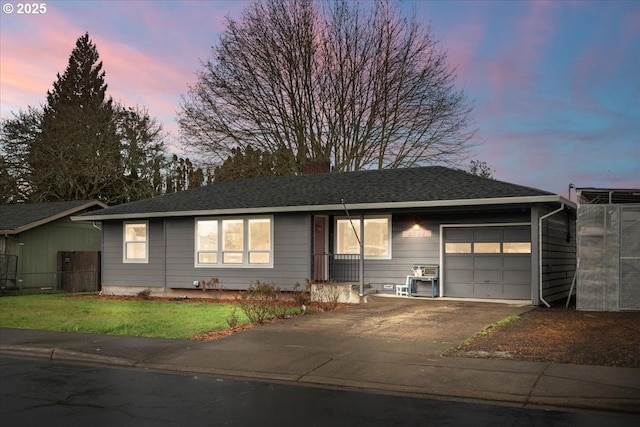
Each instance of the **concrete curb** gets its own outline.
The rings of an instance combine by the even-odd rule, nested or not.
[[[95,363],[114,366],[120,366],[131,367],[136,366],[137,362],[126,358],[102,355],[93,353],[81,352],[58,348],[48,348],[33,346],[0,345],[0,354],[5,355],[25,357],[45,358],[54,361],[67,361],[74,362]]]
[[[46,359],[54,361],[96,364],[121,367],[130,367],[185,374],[194,374],[251,379],[259,381],[275,381],[315,387],[324,386],[355,389],[365,391],[413,395],[411,396],[439,399],[451,399],[521,407],[543,407],[558,410],[590,410],[631,414],[640,414],[640,401],[635,398],[576,397],[557,395],[537,395],[530,392],[524,393],[491,391],[481,387],[476,389],[452,385],[448,387],[434,385],[422,386],[386,382],[366,381],[318,375],[311,372],[303,375],[243,370],[235,370],[213,367],[188,366],[131,359],[53,347],[41,347],[37,346],[0,344],[0,355]],[[467,368],[471,371],[485,371],[483,368]],[[519,374],[528,376],[535,375],[532,371]],[[553,364],[545,364],[544,372]]]

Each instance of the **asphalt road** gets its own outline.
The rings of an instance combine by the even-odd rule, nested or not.
[[[640,418],[635,416],[597,412],[574,412],[489,405],[457,401],[436,400],[404,395],[389,395],[334,388],[322,388],[217,377],[169,373],[136,369],[62,363],[32,359],[0,357],[0,420],[3,427],[54,426],[74,427],[125,426],[306,426],[461,426],[602,426],[613,427],[638,425]]]

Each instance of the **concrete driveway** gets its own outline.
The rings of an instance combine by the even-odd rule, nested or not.
[[[289,330],[293,329],[316,333],[323,332],[333,335],[382,338],[388,340],[400,340],[415,343],[419,342],[426,344],[430,354],[439,354],[467,339],[493,323],[506,317],[526,312],[533,308],[529,303],[511,304],[416,298],[401,298],[378,296],[369,296],[367,304],[363,304],[347,309],[324,314],[316,318],[306,317],[295,319],[293,328],[282,325]]]
[[[239,345],[252,347],[270,345],[283,346],[318,347],[340,351],[357,350],[360,344],[375,342],[378,352],[383,345],[389,351],[415,352],[425,356],[439,356],[494,323],[509,316],[521,314],[534,308],[528,302],[516,303],[497,303],[454,300],[368,296],[368,303],[316,315],[306,315],[259,327],[222,340],[214,346]]]

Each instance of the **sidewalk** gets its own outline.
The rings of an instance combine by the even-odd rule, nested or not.
[[[76,361],[160,370],[297,382],[301,384],[327,385],[446,398],[474,399],[514,404],[521,407],[532,406],[602,410],[640,414],[640,369],[494,360],[440,355],[452,342],[435,340],[422,329],[407,335],[388,332],[397,330],[398,323],[376,327],[377,323],[390,319],[400,322],[407,321],[394,305],[383,304],[372,309],[358,307],[319,315],[303,316],[262,326],[215,341],[202,342],[9,329],[0,329],[0,354],[47,358],[56,361]],[[452,305],[432,304],[428,309],[418,306],[408,316],[422,315],[422,323],[454,311]],[[516,307],[504,308],[496,307],[494,317],[504,316],[501,311],[523,311]],[[465,306],[465,313],[475,313]]]

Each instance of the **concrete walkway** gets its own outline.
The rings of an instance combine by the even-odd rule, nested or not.
[[[369,303],[331,312],[302,316],[261,326],[219,340],[206,342],[110,336],[11,329],[0,329],[0,354],[40,357],[61,361],[75,361],[182,372],[295,382],[303,384],[326,385],[446,398],[475,399],[513,404],[523,407],[536,406],[601,410],[640,414],[640,369],[480,359],[442,355],[447,351],[496,321],[532,309],[527,305],[374,297],[369,297]]]

